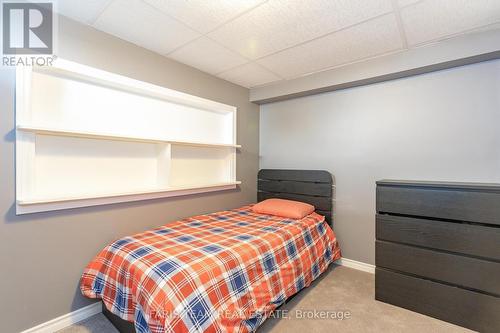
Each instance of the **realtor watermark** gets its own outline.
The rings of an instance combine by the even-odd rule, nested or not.
[[[270,314],[268,318],[287,319],[310,320],[344,320],[351,319],[352,315],[350,311],[346,310],[335,310],[313,309],[295,309],[291,310],[285,309],[277,309]]]
[[[302,319],[311,320],[343,320],[351,318],[351,312],[349,311],[322,310],[316,309],[302,310],[304,309],[296,309],[291,312],[291,317],[287,317],[290,318]],[[283,311],[285,310],[280,310]]]
[[[283,320],[289,320],[293,319],[298,320],[335,320],[339,321],[351,319],[353,314],[348,310],[336,310],[314,309],[276,309],[269,313],[265,313],[242,310],[215,310],[203,309],[199,310],[193,309],[182,309],[184,310],[164,313],[161,315],[170,319],[177,318],[187,318],[199,320],[205,320],[208,318],[219,318],[225,320],[245,320],[251,318],[273,318]]]
[[[56,28],[54,10],[54,3],[50,1],[25,1],[1,0],[2,10],[1,14],[2,22],[2,66],[18,66],[18,65],[31,66],[35,65],[42,66],[50,66],[54,60],[55,34]]]

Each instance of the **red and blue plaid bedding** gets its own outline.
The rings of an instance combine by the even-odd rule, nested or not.
[[[165,225],[156,229],[120,239],[107,246],[86,267],[81,280],[81,290],[84,295],[93,298],[101,298],[108,310],[126,320],[134,321],[137,332],[252,332],[280,305],[288,298],[307,286],[325,270],[330,263],[340,258],[340,251],[334,233],[321,216],[314,213],[300,220],[294,220],[273,216],[253,213],[250,205],[239,209],[192,217]]]

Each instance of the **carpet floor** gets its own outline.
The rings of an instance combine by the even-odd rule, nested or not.
[[[273,333],[288,332],[292,333],[353,332],[382,332],[387,333],[398,332],[431,332],[436,333],[473,332],[466,329],[426,316],[374,300],[374,275],[349,268],[331,265],[329,269],[308,288],[304,290],[282,307],[260,327],[257,333]],[[99,314],[79,323],[62,330],[57,333],[114,333],[118,332],[103,315]]]

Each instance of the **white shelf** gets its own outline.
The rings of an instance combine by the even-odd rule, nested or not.
[[[221,113],[233,112],[234,107],[225,104],[188,94],[124,76],[104,71],[99,69],[58,58],[52,66],[33,66],[32,70],[37,73],[84,82],[140,95],[150,97],[209,111]]]
[[[196,194],[235,189],[241,182],[237,181],[233,182],[185,187],[180,187],[165,189],[139,191],[130,193],[118,193],[96,196],[95,195],[60,198],[52,198],[22,199],[17,201],[17,206],[18,214],[26,214],[44,211],[51,211],[65,209],[103,205],[136,201],[156,199],[195,194]]]
[[[162,197],[173,196],[178,195],[177,192],[202,189],[210,189],[214,191],[225,189],[227,187],[233,188],[242,183],[239,181],[235,181],[233,182],[210,184],[203,184],[180,187],[174,187],[163,189],[147,190],[134,192],[118,193],[99,195],[95,195],[72,197],[29,199],[24,200],[22,199],[17,201],[18,204],[22,206],[56,203],[75,201],[109,198],[116,198],[129,196],[133,196],[139,199],[134,200],[140,200],[139,196],[154,194],[159,195]],[[169,193],[172,195],[163,195]]]
[[[95,132],[77,131],[40,127],[36,126],[18,125],[16,130],[44,135],[61,136],[83,138],[105,140],[151,143],[167,143],[175,145],[179,145],[199,147],[208,147],[221,148],[226,147],[237,148],[241,148],[241,145],[229,144],[208,143],[181,141],[177,141],[165,139],[141,137],[128,136],[109,134],[99,133]]]

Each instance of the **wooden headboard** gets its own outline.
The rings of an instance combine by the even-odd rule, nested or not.
[[[295,170],[273,169],[261,169],[258,174],[258,202],[270,198],[278,198],[294,200],[305,202],[314,205],[317,213],[325,216],[327,221],[331,227],[333,223],[332,220],[333,180],[332,176],[328,171],[320,170]]]

